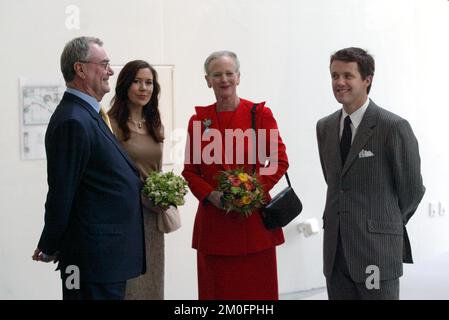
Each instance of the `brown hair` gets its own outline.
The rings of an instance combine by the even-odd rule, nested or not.
[[[360,48],[354,47],[348,47],[350,48],[345,48],[338,51],[333,54],[330,58],[330,65],[335,60],[347,62],[356,62],[358,66],[358,70],[361,76],[364,81],[368,76],[373,76],[375,69],[375,63],[374,59],[367,51]],[[371,83],[367,88],[367,93],[369,93],[371,88]]]
[[[128,91],[134,80],[139,70],[147,68],[152,72],[153,78],[153,91],[148,104],[143,107],[143,115],[145,119],[145,123],[149,133],[155,141],[159,143],[163,142],[164,137],[161,128],[162,124],[158,107],[160,88],[158,81],[158,76],[156,71],[148,62],[141,60],[135,60],[127,63],[119,73],[115,90],[115,94],[111,102],[112,106],[108,113],[112,118],[116,119],[117,123],[123,134],[123,137],[126,142],[130,137],[130,131],[127,125],[127,123],[129,116],[129,110],[127,106],[128,100]]]

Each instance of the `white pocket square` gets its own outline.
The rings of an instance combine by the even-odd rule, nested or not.
[[[372,157],[375,155],[369,150],[363,150],[365,149],[361,150],[359,154],[359,158],[363,158]]]

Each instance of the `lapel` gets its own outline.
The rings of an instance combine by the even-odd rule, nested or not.
[[[196,106],[195,108],[197,117],[197,121],[201,121],[201,141],[205,133],[206,129],[205,122],[211,122],[207,128],[217,130],[215,131],[220,132],[219,128],[219,124],[216,109],[216,104],[215,104],[204,107]],[[224,153],[223,151],[220,165],[215,163],[215,165],[220,167],[225,170],[230,170],[229,166],[225,164],[224,159]],[[221,145],[222,151],[224,150],[224,141],[223,136],[221,140]],[[201,143],[201,153],[203,150],[203,143]],[[210,141],[206,143],[213,143]]]
[[[232,129],[230,130],[240,129],[245,130],[251,127],[251,114],[250,110],[253,104],[246,100],[241,98],[240,103],[234,113],[232,120],[228,125],[226,129]],[[218,116],[216,110],[216,104],[204,107],[195,107],[196,112],[198,121],[201,121],[201,134],[202,136],[206,128],[203,121],[210,120],[209,129],[216,129],[219,133],[220,131]],[[237,164],[227,164],[225,160],[225,138],[224,136],[221,137],[222,159],[221,164],[214,164],[226,170],[236,169],[239,165]],[[260,105],[265,105],[262,102]],[[256,115],[256,122],[258,120]],[[259,106],[258,106],[257,110],[259,110]]]
[[[134,162],[129,158],[127,154],[122,148],[116,138],[101,117],[99,113],[96,113],[94,109],[86,102],[76,96],[69,93],[65,93],[69,99],[76,100],[76,103],[86,110],[97,123],[99,128],[105,135],[114,145],[130,166],[138,175],[138,171],[134,164]]]
[[[204,107],[200,106],[196,106],[195,108],[197,121],[201,121],[201,133],[203,133],[206,128],[205,123],[204,123],[206,120],[210,120],[210,124],[208,128],[211,129],[213,128],[218,130],[219,129],[217,116],[216,115],[215,108],[215,104],[207,106]]]
[[[370,100],[370,102],[365,113],[355,136],[348,155],[344,166],[342,170],[342,176],[346,173],[357,157],[359,153],[365,145],[373,133],[373,128],[377,125],[378,113],[379,109],[375,103]]]

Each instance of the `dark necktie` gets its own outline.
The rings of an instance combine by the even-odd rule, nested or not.
[[[352,136],[351,128],[350,127],[351,121],[350,116],[346,116],[344,120],[344,127],[340,143],[341,158],[342,162],[342,166],[343,166],[345,162],[351,146]]]

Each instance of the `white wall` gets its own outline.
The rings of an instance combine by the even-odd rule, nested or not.
[[[358,46],[368,49],[376,58],[376,71],[371,98],[380,105],[406,118],[411,122],[420,144],[424,181],[427,191],[422,203],[409,225],[409,233],[414,251],[415,260],[419,261],[449,250],[448,215],[430,218],[427,213],[427,203],[440,201],[448,208],[449,157],[446,137],[448,56],[449,2],[444,0],[227,0],[135,0],[131,1],[79,0],[64,1],[0,0],[0,47],[2,114],[0,121],[0,146],[3,151],[0,160],[0,299],[61,299],[60,281],[53,265],[32,262],[31,257],[41,232],[46,191],[46,164],[45,160],[21,161],[20,157],[18,77],[60,79],[59,57],[65,42],[78,35],[92,35],[100,37],[114,64],[122,64],[139,57],[155,64],[173,64],[175,68],[174,81],[175,127],[184,130],[195,105],[204,105],[213,102],[213,94],[204,83],[202,69],[203,61],[210,52],[221,49],[235,50],[241,61],[241,75],[240,96],[257,101],[266,100],[277,118],[290,160],[290,177],[304,204],[304,210],[297,222],[311,217],[321,220],[325,197],[325,186],[320,168],[315,136],[315,121],[339,108],[331,92],[328,62],[331,53],[343,47]],[[294,223],[285,229],[286,243],[278,249],[279,280],[281,293],[325,286],[322,270],[322,234],[308,238],[298,233]],[[195,299],[197,295],[196,284],[196,255],[191,246],[191,232],[197,200],[189,195],[187,204],[182,208],[183,228],[166,236],[166,299]],[[80,8],[80,30],[68,30],[65,25],[65,8],[72,4]],[[178,164],[172,167],[178,174],[183,167]]]

